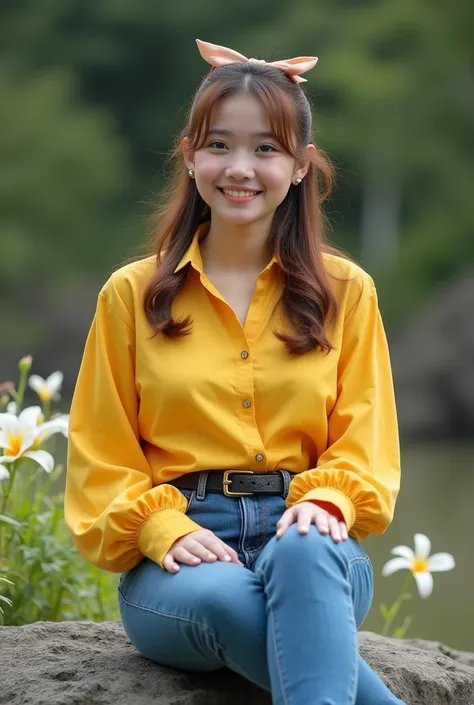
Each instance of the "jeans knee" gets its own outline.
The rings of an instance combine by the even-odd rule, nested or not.
[[[275,541],[273,552],[276,560],[287,563],[289,567],[301,565],[303,561],[316,563],[321,562],[326,563],[329,556],[337,550],[336,545],[329,535],[322,535],[314,525],[310,526],[308,534],[299,534],[297,524],[292,524],[281,538]]]

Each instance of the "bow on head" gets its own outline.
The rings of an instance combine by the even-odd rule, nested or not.
[[[292,78],[295,83],[299,83],[307,81],[299,75],[306,72],[315,66],[318,60],[318,57],[298,57],[286,60],[272,62],[268,62],[251,58],[249,59],[241,54],[229,48],[196,39],[197,46],[203,59],[214,67],[218,67],[237,62],[253,62],[267,64],[283,71]]]

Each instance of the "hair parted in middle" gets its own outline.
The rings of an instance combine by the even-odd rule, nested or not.
[[[157,268],[146,288],[143,301],[144,312],[153,330],[172,338],[192,333],[192,321],[190,317],[177,321],[172,318],[171,304],[185,282],[189,264],[175,274],[176,267],[190,246],[198,227],[211,218],[210,208],[201,197],[194,181],[189,175],[182,153],[182,139],[188,138],[190,151],[198,150],[205,145],[209,129],[212,109],[218,101],[240,93],[249,93],[262,102],[268,116],[271,128],[282,148],[297,159],[308,144],[314,143],[311,106],[303,89],[281,70],[264,63],[252,62],[236,62],[211,70],[202,81],[193,99],[185,126],[178,138],[171,156],[174,163],[173,173],[161,196],[161,204],[150,220],[151,239],[145,254],[156,256]],[[275,212],[269,235],[269,244],[282,272],[284,286],[280,303],[291,332],[274,332],[292,354],[299,355],[318,349],[329,352],[333,347],[326,335],[326,324],[337,315],[337,305],[323,261],[323,253],[331,253],[350,260],[346,254],[327,244],[324,234],[324,216],[321,205],[331,193],[333,182],[333,166],[323,151],[316,149],[308,172],[299,186],[291,185],[286,196]]]

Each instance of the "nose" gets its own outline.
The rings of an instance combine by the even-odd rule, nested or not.
[[[231,158],[225,170],[225,177],[237,181],[248,179],[253,179],[255,176],[255,171],[251,161],[248,155],[243,153],[239,154],[234,153]]]

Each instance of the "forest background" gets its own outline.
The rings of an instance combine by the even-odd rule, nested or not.
[[[397,518],[386,536],[367,542],[377,571],[392,545],[412,542],[416,530],[429,534],[439,549],[451,551],[457,559],[456,573],[441,576],[429,603],[417,604],[416,634],[474,650],[473,634],[464,616],[474,569],[463,535],[472,533],[468,516],[472,510],[474,445],[474,401],[472,312],[474,259],[473,157],[474,137],[474,14],[469,0],[458,0],[449,7],[439,0],[291,0],[227,3],[211,0],[166,3],[143,0],[19,0],[0,4],[0,165],[0,381],[13,378],[19,357],[31,352],[36,373],[45,376],[57,368],[65,373],[61,410],[67,412],[98,290],[114,268],[142,245],[151,205],[164,182],[166,158],[197,83],[208,70],[194,46],[195,37],[232,47],[248,56],[270,60],[300,55],[317,55],[320,61],[308,77],[308,90],[315,106],[315,141],[331,156],[337,171],[336,189],[327,206],[331,241],[357,259],[375,278],[392,352],[402,435],[404,479]],[[386,598],[393,593],[385,579],[377,578],[377,597]],[[376,629],[376,613],[365,626]]]

